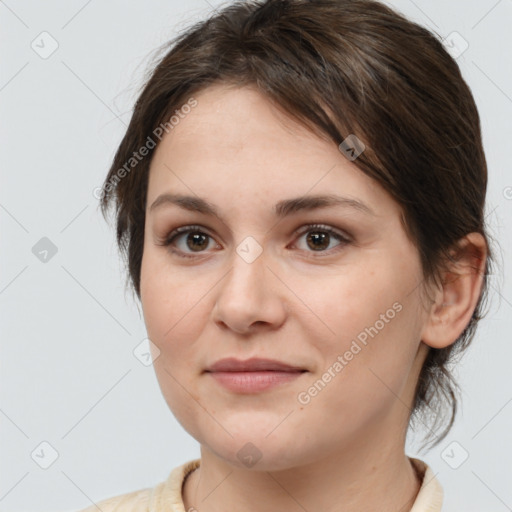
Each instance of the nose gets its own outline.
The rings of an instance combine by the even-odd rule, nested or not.
[[[247,334],[263,329],[275,329],[282,325],[286,316],[286,287],[269,266],[265,251],[257,258],[249,263],[236,253],[233,256],[232,266],[216,288],[217,292],[216,302],[213,311],[214,319],[216,323],[239,334]]]

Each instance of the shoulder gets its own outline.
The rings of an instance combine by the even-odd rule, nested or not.
[[[437,477],[430,466],[420,459],[409,457],[422,482],[420,489],[413,506],[410,512],[442,512],[443,507],[444,491]]]
[[[188,474],[200,466],[200,459],[195,459],[179,466],[173,469],[166,480],[153,487],[114,496],[95,503],[84,509],[79,510],[78,512],[116,512],[164,512],[163,504],[166,504],[165,512],[183,512],[182,489],[183,483]]]

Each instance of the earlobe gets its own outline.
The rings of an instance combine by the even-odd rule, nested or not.
[[[447,262],[442,281],[442,286],[436,289],[435,296],[426,320],[421,338],[424,343],[433,348],[444,348],[454,343],[468,325],[479,300],[482,288],[487,254],[487,245],[483,236],[475,232],[467,235],[459,241],[452,254],[453,258]]]

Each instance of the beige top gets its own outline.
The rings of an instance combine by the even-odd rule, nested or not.
[[[187,475],[200,466],[200,459],[195,459],[173,469],[166,481],[160,483],[153,488],[149,488],[116,496],[97,503],[79,512],[98,512],[98,508],[103,512],[185,512],[182,496],[182,487]],[[414,466],[423,477],[422,484],[414,504],[409,512],[442,512],[443,489],[429,466],[419,459],[410,458]]]

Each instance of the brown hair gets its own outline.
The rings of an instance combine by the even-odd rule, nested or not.
[[[164,47],[165,54],[152,71],[135,105],[133,115],[104,183],[101,204],[103,215],[115,203],[118,245],[126,261],[130,280],[139,300],[148,175],[158,127],[172,128],[168,120],[192,95],[214,83],[256,87],[276,106],[308,127],[339,145],[349,134],[355,134],[367,147],[353,163],[363,172],[378,182],[402,207],[404,228],[419,251],[425,282],[439,282],[443,266],[456,242],[470,232],[481,233],[490,247],[483,217],[487,181],[487,167],[481,139],[479,115],[471,92],[461,75],[458,65],[445,49],[439,37],[379,2],[367,0],[250,0],[234,2],[205,20],[194,25]],[[446,437],[453,424],[457,410],[457,385],[446,366],[473,340],[488,285],[487,278],[492,257],[489,249],[482,292],[470,322],[455,343],[445,349],[430,349],[419,378],[410,419],[419,419],[430,428],[426,438],[437,444]],[[451,414],[447,425],[436,441],[434,431],[446,418],[446,406]],[[144,146],[148,149],[144,158],[137,157]]]

